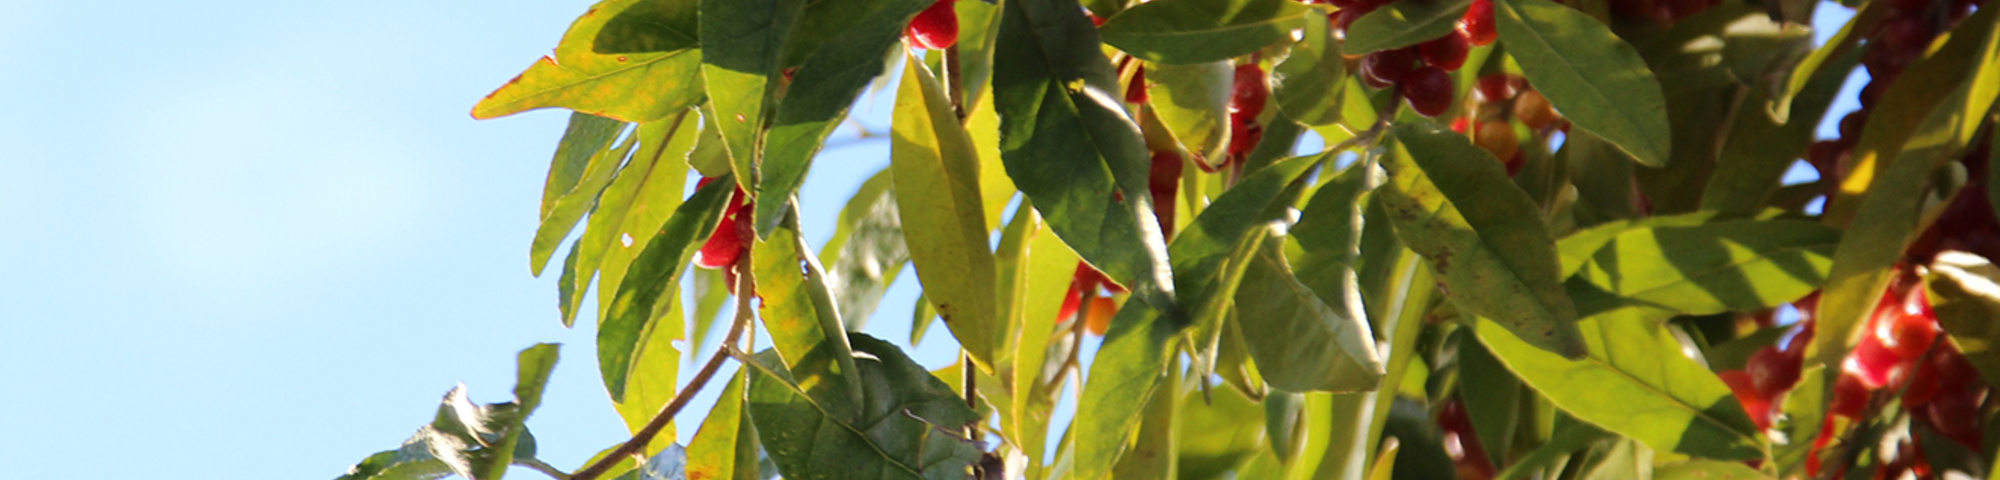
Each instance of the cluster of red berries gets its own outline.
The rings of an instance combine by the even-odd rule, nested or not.
[[[1263,129],[1258,119],[1265,109],[1270,93],[1266,72],[1254,62],[1236,66],[1233,75],[1232,95],[1228,105],[1231,133],[1227,151],[1229,158],[1224,164],[1241,164],[1243,160],[1261,141]]]
[[[934,4],[919,13],[906,28],[905,35],[909,43],[916,48],[942,50],[950,47],[957,42],[959,31],[959,23],[953,6],[956,0],[937,0]]]
[[[1722,0],[1620,0],[1611,2],[1611,11],[1614,16],[1626,19],[1652,22],[1664,25],[1670,25],[1699,13],[1707,9],[1721,4]]]
[[[1525,163],[1520,148],[1520,141],[1509,119],[1519,119],[1536,138],[1543,138],[1565,126],[1551,104],[1522,77],[1503,73],[1482,76],[1475,85],[1474,94],[1469,100],[1471,116],[1456,118],[1452,124],[1453,131],[1472,135],[1474,143],[1503,162],[1509,175],[1517,174]]]
[[[1446,452],[1453,460],[1458,480],[1487,480],[1496,477],[1497,473],[1493,464],[1478,438],[1466,408],[1459,398],[1454,397],[1444,403],[1438,413],[1437,423],[1443,432],[1442,443]]]
[[[1126,293],[1125,288],[1110,280],[1101,272],[1083,262],[1079,262],[1057,317],[1058,323],[1073,321],[1079,309],[1084,308],[1083,302],[1086,298],[1090,302],[1085,313],[1085,328],[1094,335],[1104,335],[1117,308],[1115,299],[1110,296],[1100,294],[1100,287],[1106,292],[1113,294]]]
[[[1448,72],[1457,70],[1463,66],[1472,47],[1491,44],[1497,37],[1491,0],[1475,0],[1452,32],[1438,38],[1407,47],[1370,53],[1360,61],[1359,77],[1372,88],[1387,88],[1400,85],[1400,93],[1414,112],[1429,117],[1440,115],[1450,107],[1453,100],[1455,86]],[[1340,9],[1333,15],[1336,28],[1343,31],[1358,18],[1396,0],[1326,0]]]

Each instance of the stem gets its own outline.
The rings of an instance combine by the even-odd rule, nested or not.
[[[512,465],[523,466],[532,469],[558,480],[570,480],[570,476],[562,472],[558,469],[536,458],[517,458],[512,461]]]
[[[967,116],[966,109],[967,102],[964,96],[960,51],[958,45],[955,43],[945,50],[944,68],[946,72],[946,77],[948,97],[952,104],[954,114],[959,122],[963,123]]]
[[[689,383],[638,432],[629,440],[600,459],[569,476],[566,480],[593,480],[601,476],[627,456],[637,456],[657,436],[709,381],[716,373],[743,332],[751,317],[754,282],[749,269],[749,256],[745,255],[732,267],[739,270],[737,289],[738,303],[731,328],[716,352]]]
[[[1071,347],[1062,366],[1048,384],[1052,391],[1057,389],[1065,382],[1068,375],[1072,369],[1080,369],[1080,352],[1083,339],[1084,325],[1087,320],[1088,302],[1093,298],[1086,298],[1080,295],[1079,308],[1073,315],[1071,322],[1071,334],[1072,338]],[[1094,296],[1096,292],[1091,292],[1086,295]]]

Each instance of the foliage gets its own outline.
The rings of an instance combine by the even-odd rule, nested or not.
[[[478,405],[453,388],[434,419],[401,447],[368,456],[341,479],[498,478],[513,464],[561,478],[1287,478],[1804,478],[1997,475],[1991,382],[2000,377],[2000,227],[1994,100],[2000,96],[2000,11],[1975,0],[1562,0],[603,0],[582,14],[547,56],[475,106],[477,119],[548,107],[575,111],[553,158],[529,258],[539,276],[579,224],[584,228],[559,266],[560,322],[593,318],[604,387],[635,436],[571,473],[538,460],[526,423],[557,358],[554,344],[524,350],[513,402]],[[820,151],[870,84],[896,98],[891,131],[889,164],[847,201],[831,243],[815,250],[799,227],[796,193]],[[921,287],[916,334],[939,318],[963,351],[959,363],[929,372],[892,343],[859,332],[906,262]],[[686,448],[655,438],[727,360],[741,363]],[[1834,139],[1812,140],[1851,71],[1871,74]],[[1826,8],[1857,8],[1850,23],[1816,47],[1806,20]],[[715,355],[677,392],[681,361]],[[774,348],[748,352],[743,332],[764,332]],[[1066,401],[1078,412],[1067,426],[1051,416]],[[719,347],[699,342],[718,326],[730,332]],[[1796,166],[1811,167],[1816,179],[1786,183]],[[600,302],[593,317],[582,300],[595,284]]]

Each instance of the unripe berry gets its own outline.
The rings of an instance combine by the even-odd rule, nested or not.
[[[1519,141],[1511,127],[1506,121],[1490,120],[1479,124],[1474,133],[1474,143],[1491,154],[1497,159],[1504,162],[1516,156],[1519,152]]]
[[[1514,106],[1514,115],[1529,127],[1531,131],[1540,132],[1556,121],[1558,117],[1551,104],[1542,94],[1534,90],[1526,90],[1517,94]]]
[[[955,44],[959,33],[959,26],[953,5],[954,0],[939,0],[918,14],[906,28],[906,36],[913,46],[924,49],[945,49]]]
[[[1097,297],[1092,299],[1088,310],[1085,315],[1085,326],[1088,332],[1094,335],[1102,336],[1108,329],[1110,322],[1114,318],[1117,308],[1116,302],[1112,298],[1104,297]]]
[[[1411,72],[1403,83],[1402,93],[1412,110],[1421,115],[1428,117],[1435,117],[1447,111],[1452,103],[1454,86],[1449,74],[1435,66],[1425,66]]]

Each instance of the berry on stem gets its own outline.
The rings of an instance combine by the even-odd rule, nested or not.
[[[1493,43],[1497,38],[1497,31],[1495,27],[1493,6],[1491,0],[1474,0],[1463,17],[1458,27],[1460,34],[1467,38],[1471,45],[1483,46]],[[1620,4],[1629,2],[1616,1],[1612,2],[1614,6]]]
[[[918,14],[906,28],[906,37],[914,47],[924,49],[945,49],[955,44],[959,33],[959,25],[953,4],[956,0],[939,0]]]
[[[1463,66],[1472,45],[1465,32],[1461,31],[1454,31],[1439,38],[1422,43],[1418,47],[1420,55],[1427,64],[1449,71],[1455,71]]]
[[[1443,70],[1433,66],[1425,66],[1412,71],[1403,83],[1402,94],[1414,112],[1427,117],[1435,117],[1447,111],[1452,103],[1454,86],[1450,76]]]

